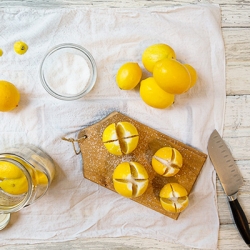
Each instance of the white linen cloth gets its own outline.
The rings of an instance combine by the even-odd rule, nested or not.
[[[64,241],[88,237],[108,237],[131,236],[156,239],[163,241],[179,243],[189,247],[205,249],[216,249],[218,237],[219,224],[216,195],[216,175],[209,158],[206,162],[190,195],[190,204],[176,221],[121,196],[83,178],[81,155],[76,156],[71,143],[61,140],[64,136],[77,138],[78,132],[83,128],[97,122],[113,111],[119,111],[155,129],[207,153],[207,144],[209,136],[215,128],[222,134],[225,102],[225,64],[224,45],[221,30],[221,20],[220,7],[216,5],[187,5],[176,7],[133,8],[127,9],[87,7],[66,9],[8,8],[0,9],[0,46],[4,52],[0,60],[0,78],[14,83],[21,92],[20,105],[13,111],[0,114],[0,149],[16,144],[31,143],[40,147],[52,157],[58,165],[56,176],[47,194],[35,203],[11,215],[10,224],[0,233],[1,245],[9,244],[34,243]],[[163,110],[153,109],[142,102],[138,90],[122,91],[116,86],[115,75],[119,67],[127,61],[136,61],[142,66],[141,59],[142,52],[146,47],[156,43],[167,43],[175,50],[178,60],[190,64],[197,70],[199,77],[197,84],[188,93],[177,96],[173,106]],[[83,98],[72,102],[58,100],[48,94],[41,85],[39,75],[39,67],[44,56],[51,48],[61,43],[76,43],[90,51],[97,63],[98,79],[92,91]],[[28,52],[21,56],[14,53],[13,45],[16,40],[24,40],[29,46]]]

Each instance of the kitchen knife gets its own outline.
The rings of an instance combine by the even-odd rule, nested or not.
[[[208,145],[208,153],[212,163],[213,164],[219,178],[222,186],[227,196],[235,223],[242,237],[248,246],[250,247],[250,232],[248,222],[244,212],[241,207],[238,201],[237,197],[237,193],[239,189],[243,184],[243,179],[241,173],[236,165],[231,153],[229,149],[219,134],[215,129],[209,138]]]

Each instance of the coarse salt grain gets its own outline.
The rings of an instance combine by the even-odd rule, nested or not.
[[[52,54],[50,60],[50,64],[46,68],[46,80],[51,90],[61,95],[76,95],[82,92],[86,87],[89,81],[90,77],[90,68],[86,60],[82,56],[69,52],[65,52],[67,53]]]

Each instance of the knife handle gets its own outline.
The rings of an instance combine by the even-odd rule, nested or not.
[[[250,231],[247,219],[243,210],[242,209],[240,204],[237,198],[233,200],[229,200],[229,202],[232,212],[233,217],[236,225],[240,233],[246,244],[250,247]]]

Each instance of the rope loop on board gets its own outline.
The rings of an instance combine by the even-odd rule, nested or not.
[[[76,149],[75,142],[77,142],[77,144],[80,140],[88,138],[87,137],[87,135],[85,135],[77,139],[71,138],[62,137],[62,140],[64,140],[72,143],[75,154],[77,155],[81,153],[81,150],[77,151]]]

